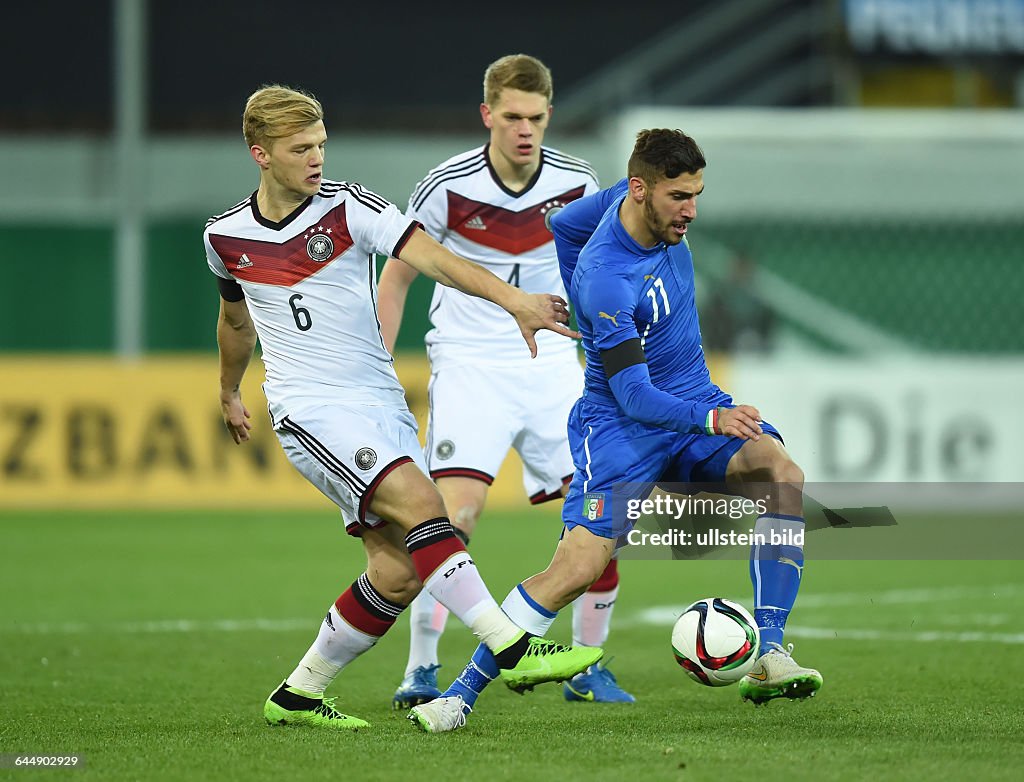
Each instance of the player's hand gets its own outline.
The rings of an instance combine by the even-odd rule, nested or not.
[[[250,413],[241,400],[240,392],[234,391],[221,394],[221,405],[223,420],[234,442],[238,444],[250,440],[250,431],[252,427],[250,420]]]
[[[510,311],[520,328],[522,334],[529,347],[532,357],[536,357],[538,351],[534,335],[540,330],[545,329],[575,339],[580,338],[580,334],[567,326],[569,315],[567,302],[559,296],[548,294],[531,294],[521,293],[519,303]]]
[[[734,408],[719,407],[718,428],[722,434],[739,438],[745,440],[749,439],[757,441],[763,432],[761,427],[762,419],[758,410],[751,405],[740,405]]]

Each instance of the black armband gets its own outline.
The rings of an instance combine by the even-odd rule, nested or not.
[[[629,367],[646,362],[646,358],[639,338],[633,338],[625,341],[607,350],[599,351],[605,375],[609,379],[619,372]]]
[[[243,289],[236,280],[222,278],[218,276],[217,281],[221,298],[229,302],[236,302],[241,301],[244,297]]]

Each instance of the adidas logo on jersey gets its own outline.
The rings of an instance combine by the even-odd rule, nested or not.
[[[477,230],[487,230],[487,226],[478,214],[470,219],[464,224],[466,228]]]
[[[254,265],[247,255],[243,253],[237,263],[236,268],[246,268],[251,267]]]

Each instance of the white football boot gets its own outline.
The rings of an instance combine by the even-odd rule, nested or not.
[[[760,657],[752,669],[739,683],[740,695],[743,700],[748,700],[758,705],[777,698],[801,699],[814,696],[823,684],[822,676],[817,670],[801,667],[792,657],[793,644],[788,644],[785,648],[775,642],[769,642],[770,651]]]
[[[462,727],[466,724],[466,704],[460,695],[440,697],[414,707],[410,711],[407,718],[422,730],[429,733],[440,733],[452,731]]]

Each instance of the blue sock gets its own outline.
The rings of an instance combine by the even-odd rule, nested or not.
[[[766,544],[751,546],[750,573],[754,589],[755,619],[759,627],[761,642],[759,654],[768,652],[772,643],[782,645],[785,625],[796,598],[800,586],[804,561],[802,543],[805,521],[799,517],[776,514],[769,514],[758,518],[754,532],[767,538]]]
[[[466,704],[465,711],[471,710],[480,694],[493,679],[499,675],[499,668],[492,653],[484,644],[480,644],[471,659],[462,672],[442,694],[443,697],[460,695]]]
[[[484,644],[480,644],[463,671],[441,696],[443,697],[461,695],[466,705],[465,711],[470,711],[481,693],[500,672],[493,654]],[[522,585],[518,584],[507,596],[501,607],[513,622],[528,632],[540,636],[545,635],[557,614],[546,609],[530,597]]]

